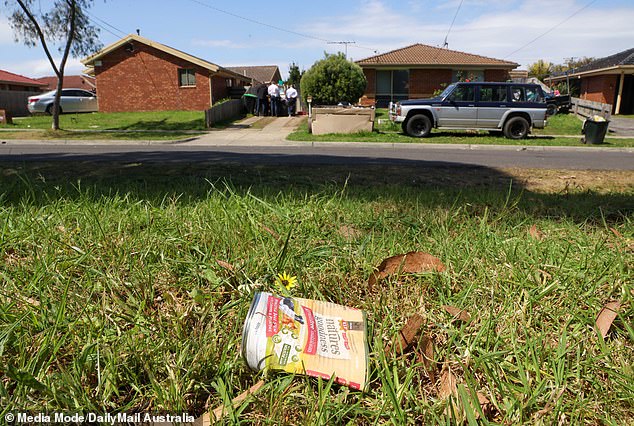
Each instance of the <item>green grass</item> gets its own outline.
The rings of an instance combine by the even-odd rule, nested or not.
[[[417,312],[427,320],[424,332],[435,340],[435,362],[449,364],[459,380],[459,399],[469,401],[478,390],[493,403],[489,421],[502,424],[568,423],[631,424],[634,419],[634,357],[632,243],[634,237],[631,174],[620,174],[626,189],[575,187],[555,175],[553,191],[536,191],[516,180],[512,187],[508,172],[490,169],[422,169],[414,166],[382,167],[293,167],[157,165],[73,163],[73,167],[55,164],[2,164],[0,179],[0,309],[0,418],[10,411],[185,412],[196,415],[241,393],[260,378],[239,357],[242,324],[251,299],[243,284],[271,290],[274,275],[285,270],[299,278],[296,296],[323,299],[367,310],[371,332],[371,382],[365,394],[323,381],[280,374],[267,377],[264,389],[230,414],[229,423],[300,424],[448,424],[452,422],[422,366],[412,357],[395,358],[382,356],[383,341],[393,338],[407,317]],[[447,272],[387,279],[375,292],[368,289],[367,278],[384,257],[419,249],[437,255],[447,267]],[[615,299],[624,305],[605,341],[593,331],[594,318],[605,302]],[[468,324],[453,322],[441,305],[454,305],[472,313]],[[528,236],[532,224],[545,236],[541,240]],[[217,259],[234,264],[235,273],[218,266]],[[540,181],[540,171],[530,175]]]
[[[97,113],[69,114],[61,114],[60,119],[60,126],[63,130],[55,132],[50,131],[52,117],[44,115],[33,116],[14,120],[14,124],[0,126],[0,138],[11,139],[66,139],[89,140],[109,139],[132,140],[178,140],[202,134],[205,129],[204,124],[204,111],[161,111],[155,112]]]
[[[406,143],[470,144],[493,145],[555,146],[580,146],[582,121],[578,119],[573,115],[557,115],[549,118],[548,126],[544,129],[534,129],[530,138],[519,140],[511,140],[499,135],[491,135],[487,132],[467,131],[445,131],[433,130],[430,136],[426,138],[413,138],[404,134],[399,125],[389,121],[386,109],[377,109],[375,120],[375,131],[352,134],[339,134],[313,135],[309,133],[307,123],[303,123],[297,130],[289,135],[287,139],[295,141],[350,142]],[[634,147],[634,137],[630,139],[621,139],[606,137],[604,144],[600,145],[586,145],[590,146],[617,147]],[[558,137],[558,135],[578,135],[579,138]]]

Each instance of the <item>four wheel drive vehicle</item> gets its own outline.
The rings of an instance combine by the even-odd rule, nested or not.
[[[547,123],[547,105],[541,87],[535,84],[491,82],[460,82],[449,85],[437,98],[407,100],[390,104],[390,120],[402,124],[402,128],[405,133],[413,137],[425,137],[429,135],[433,127],[443,129],[466,129],[487,130],[495,132],[503,132],[507,138],[516,139],[525,138],[532,128],[543,128]]]
[[[98,103],[96,95],[94,93],[81,89],[62,89],[60,100],[60,113],[81,112],[94,112],[98,111]],[[52,114],[52,111],[56,90],[29,97],[27,107],[30,113],[43,113]]]

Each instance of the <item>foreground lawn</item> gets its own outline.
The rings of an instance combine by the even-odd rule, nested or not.
[[[403,134],[400,126],[389,121],[386,109],[377,109],[375,125],[375,131],[352,134],[342,134],[312,135],[308,130],[308,123],[304,123],[294,132],[289,135],[287,139],[295,141],[350,142],[408,143],[469,144],[496,145],[552,146],[591,146],[614,147],[634,147],[634,137],[630,139],[619,139],[607,137],[603,145],[584,145],[580,143],[582,126],[583,122],[573,115],[557,115],[550,118],[548,126],[544,129],[534,129],[532,134],[529,138],[521,140],[510,140],[501,135],[491,135],[487,132],[467,131],[445,131],[433,130],[430,136],[426,138],[413,138]],[[558,135],[579,135],[579,138],[558,137]]]
[[[273,277],[282,270],[298,276],[297,296],[327,300],[367,310],[370,329],[370,385],[364,394],[317,379],[282,374],[266,376],[264,387],[227,416],[227,423],[300,424],[448,424],[465,418],[502,424],[631,424],[634,420],[634,333],[633,324],[634,176],[631,172],[522,171],[469,168],[458,171],[414,167],[285,167],[73,163],[73,168],[63,164],[0,164],[0,375],[0,419],[8,412],[22,411],[202,413],[240,394],[262,377],[248,369],[239,354],[242,325],[252,297],[247,288],[273,289]],[[432,374],[413,356],[385,356],[383,346],[414,312],[425,318],[424,334],[434,342]],[[393,276],[371,290],[367,283],[370,273],[385,257],[418,249],[435,255],[447,266],[446,272]],[[595,317],[607,301],[620,301],[621,308],[605,340],[594,329]],[[458,393],[449,399],[441,398],[443,369],[456,377]],[[470,312],[469,322],[456,321],[441,306],[451,305]],[[476,391],[487,399],[479,404]]]

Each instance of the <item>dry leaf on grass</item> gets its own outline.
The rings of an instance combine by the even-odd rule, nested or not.
[[[266,225],[262,225],[262,229],[268,233],[274,238],[278,240],[280,240],[280,238],[279,234],[267,226]]]
[[[370,276],[368,282],[369,287],[371,288],[382,279],[391,274],[398,273],[411,273],[434,272],[432,271],[442,272],[446,270],[445,265],[436,257],[428,253],[420,252],[409,252],[409,253],[393,256],[385,259]]]
[[[385,347],[385,354],[389,355],[393,349],[396,351],[397,355],[401,355],[407,351],[416,341],[424,322],[424,320],[422,316],[418,314],[413,314],[407,321],[401,330],[400,330],[392,343],[388,343]]]
[[[470,321],[471,317],[469,313],[465,310],[452,306],[448,305],[443,305],[442,308],[456,319],[466,323]]]
[[[623,238],[622,234],[619,231],[612,227],[610,227],[611,232],[618,238]]]
[[[541,240],[544,238],[544,234],[539,230],[537,228],[535,224],[534,224],[530,227],[529,232],[530,236],[537,240]]]
[[[604,339],[606,337],[613,322],[616,317],[618,312],[620,308],[620,302],[616,301],[606,303],[599,313],[595,321],[596,327]]]
[[[235,271],[235,267],[231,264],[227,262],[220,260],[216,260],[216,263],[220,266],[226,269],[231,271]]]
[[[419,351],[417,353],[418,361],[423,364],[428,374],[429,378],[432,383],[435,383],[436,379],[436,363],[434,357],[434,343],[433,339],[425,335],[420,338],[418,347]]]
[[[438,396],[439,399],[445,399],[452,395],[457,396],[457,379],[451,370],[447,363],[444,363],[441,373],[439,381]]]

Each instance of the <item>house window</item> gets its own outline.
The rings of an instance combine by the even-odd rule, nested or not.
[[[233,79],[231,78],[227,78],[226,81],[226,87],[233,87]]]
[[[181,87],[196,86],[196,84],[195,73],[193,69],[180,69],[178,70],[179,78],[179,84]]]
[[[409,91],[409,70],[385,70],[385,71],[376,71],[376,96],[377,106],[381,107],[386,106],[391,101],[395,101],[408,99]]]
[[[452,70],[452,82],[465,81],[484,81],[484,70]]]

